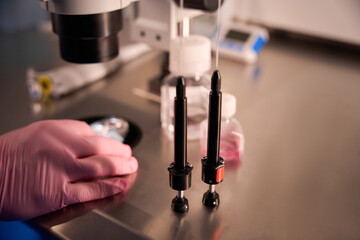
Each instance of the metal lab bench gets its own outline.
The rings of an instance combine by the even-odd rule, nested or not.
[[[136,60],[122,66],[117,73],[93,85],[59,100],[40,106],[32,106],[26,93],[25,72],[28,66],[45,69],[62,64],[57,52],[57,38],[52,35],[31,31],[0,35],[0,134],[38,120],[52,118],[58,119],[63,118],[80,119],[91,116],[106,115],[117,115],[124,116],[137,124],[142,129],[142,139],[132,152],[140,163],[135,184],[128,193],[102,200],[72,206],[48,215],[31,220],[29,224],[41,231],[61,238],[76,239],[290,239],[360,239],[360,59],[354,54],[284,39],[272,39],[261,54],[257,64],[248,66],[226,59],[220,59],[220,68],[223,79],[223,91],[234,94],[238,101],[236,118],[241,122],[245,135],[245,154],[239,165],[226,166],[224,182],[217,187],[221,200],[220,208],[212,212],[202,206],[201,199],[208,186],[201,181],[201,158],[198,141],[188,143],[188,159],[194,166],[191,188],[186,193],[190,206],[189,214],[183,216],[175,214],[170,209],[171,201],[176,192],[169,188],[167,167],[173,159],[173,145],[163,134],[160,124],[158,104],[136,96],[132,92],[133,87],[148,90],[148,81],[161,73],[162,53],[155,51],[151,52]]]

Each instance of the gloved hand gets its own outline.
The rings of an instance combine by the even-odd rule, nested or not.
[[[64,207],[71,204],[104,198],[129,189],[129,183],[126,179],[118,176],[137,172],[138,165],[137,161],[132,155],[130,147],[112,139],[96,136],[89,126],[84,122],[69,120],[49,120],[34,123],[26,127],[12,131],[0,137],[0,220],[10,220],[32,218]]]

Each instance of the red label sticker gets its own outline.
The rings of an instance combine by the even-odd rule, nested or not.
[[[221,182],[223,180],[224,176],[224,167],[223,167],[219,169],[218,168],[216,175],[216,182]]]

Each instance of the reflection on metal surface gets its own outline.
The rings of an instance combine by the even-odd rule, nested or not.
[[[70,239],[114,239],[114,236],[120,237],[124,239],[133,239],[138,240],[150,239],[144,235],[140,232],[133,229],[113,218],[95,210],[85,215],[80,216],[72,220],[71,223],[66,223],[55,226],[50,229],[61,236],[65,236]],[[72,226],[78,226],[75,228]]]
[[[219,215],[216,211],[212,211],[211,209],[207,209],[207,211],[204,211],[202,217],[203,231],[205,232],[206,230],[206,234],[201,238],[206,239],[216,240],[220,238],[223,230],[223,227],[221,223],[221,219]],[[209,230],[210,228],[210,232]]]
[[[160,104],[161,103],[161,99],[160,96],[150,92],[144,90],[139,88],[133,88],[132,92],[133,92],[134,95],[141,97],[146,99]]]
[[[158,213],[160,214],[153,216],[137,207],[133,206],[134,205],[128,203],[124,203],[119,206],[115,206],[105,209],[101,206],[97,212],[100,213],[105,214],[111,218],[121,222],[145,234],[153,239],[188,239],[192,235],[191,230],[191,225],[182,214],[172,213],[170,215]]]
[[[122,206],[129,197],[129,192],[122,192],[118,194],[104,199],[103,199],[82,203],[71,205],[57,211],[35,218],[34,221],[41,225],[42,227],[49,228],[68,222],[80,216],[85,215],[92,210],[98,208],[105,210],[109,208],[117,206]],[[136,173],[120,177],[125,178],[130,186],[132,186],[136,180],[137,176],[137,173]]]
[[[128,230],[126,231],[132,232],[137,235],[136,239],[151,239],[147,237],[144,234],[139,231],[132,228],[131,228],[123,223],[117,219],[109,215],[104,213],[104,212],[96,210],[94,210],[92,211],[99,215],[111,221],[116,224],[122,228]],[[122,235],[118,235],[122,237],[120,238],[124,238],[126,237]],[[133,239],[135,238],[130,238]]]

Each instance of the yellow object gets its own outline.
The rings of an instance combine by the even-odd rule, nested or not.
[[[48,75],[39,75],[37,79],[38,82],[41,87],[42,91],[42,96],[44,97],[49,97],[53,89],[53,85],[51,79]]]

